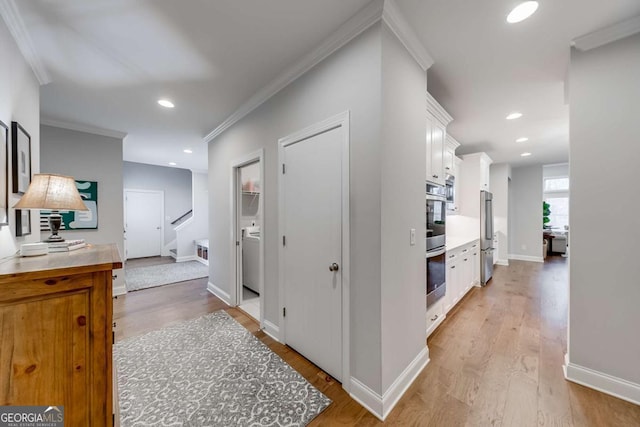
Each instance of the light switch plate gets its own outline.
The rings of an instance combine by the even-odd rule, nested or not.
[[[415,246],[416,242],[416,229],[412,229],[414,228],[410,229],[410,244],[411,246]]]

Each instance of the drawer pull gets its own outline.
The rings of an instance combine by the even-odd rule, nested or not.
[[[429,320],[434,321],[438,319],[438,315],[435,315],[434,317]]]
[[[51,279],[49,279],[45,281],[45,284],[51,286],[57,284],[57,280]]]
[[[77,321],[78,325],[83,326],[87,325],[86,324],[86,317],[83,315],[79,316],[78,315]]]

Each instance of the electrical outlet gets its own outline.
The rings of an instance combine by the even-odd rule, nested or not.
[[[412,229],[414,228],[410,229],[410,244],[411,246],[415,246],[416,242],[416,229]]]

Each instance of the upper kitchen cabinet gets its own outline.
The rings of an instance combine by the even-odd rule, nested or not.
[[[452,118],[432,96],[427,93],[427,100],[428,104],[427,113],[427,135],[426,133],[427,154],[426,163],[427,167],[426,180],[433,183],[444,186],[445,184],[445,166],[444,162],[445,150],[445,141],[447,136],[446,129],[447,125],[452,121]]]
[[[480,218],[480,190],[490,191],[489,180],[490,182],[490,167],[492,160],[485,152],[461,155],[463,161],[458,175],[456,181],[460,180],[460,189],[456,195],[457,204],[462,215],[468,216],[476,218]]]
[[[460,143],[453,138],[450,134],[447,134],[445,144],[443,162],[445,176],[447,174],[457,176],[456,165],[456,157],[455,153],[456,149],[460,146]]]

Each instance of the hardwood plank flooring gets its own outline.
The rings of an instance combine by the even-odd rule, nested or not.
[[[497,266],[493,279],[486,288],[475,288],[448,314],[447,318],[428,340],[431,361],[408,390],[388,417],[384,425],[397,426],[574,426],[623,427],[640,426],[640,407],[565,380],[563,376],[562,367],[566,346],[568,288],[566,258],[552,257],[545,264],[514,261],[509,267]],[[340,385],[295,351],[277,342],[260,330],[256,322],[239,309],[229,307],[206,291],[206,279],[138,291],[114,300],[114,317],[117,340],[147,332],[177,321],[193,318],[221,309],[225,310],[334,402],[312,422],[310,426],[377,426],[383,424],[347,395]]]

